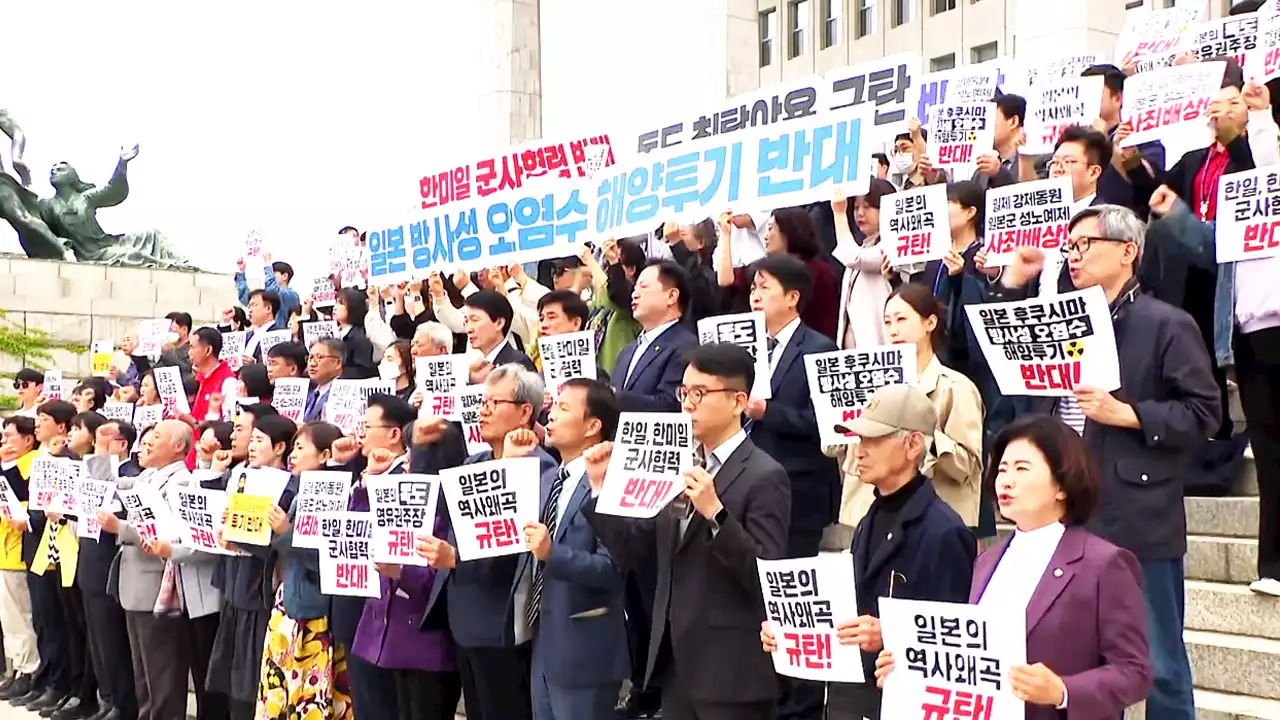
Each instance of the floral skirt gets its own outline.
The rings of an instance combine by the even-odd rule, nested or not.
[[[354,717],[343,651],[334,642],[327,617],[298,622],[286,615],[278,600],[269,622],[263,653],[262,670],[255,715],[256,720],[350,720]]]

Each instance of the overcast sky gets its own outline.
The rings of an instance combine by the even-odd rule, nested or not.
[[[315,271],[329,239],[342,224],[360,224],[360,217],[415,207],[417,176],[452,160],[494,149],[471,129],[482,81],[479,43],[490,36],[473,0],[366,1],[358,4],[247,0],[194,4],[142,0],[114,3],[75,1],[11,3],[5,12],[6,81],[0,103],[9,109],[28,135],[27,159],[38,195],[49,196],[48,172],[53,162],[69,161],[87,181],[102,184],[110,175],[122,145],[140,143],[141,154],[130,166],[131,197],[121,206],[99,213],[106,231],[120,233],[154,227],[166,233],[193,261],[210,270],[230,272],[248,230],[259,227],[278,258],[292,260],[303,277]],[[710,0],[543,0],[544,136],[621,131],[666,105],[678,108],[724,83],[688,24],[670,20]],[[0,251],[21,252],[14,232],[0,222]]]

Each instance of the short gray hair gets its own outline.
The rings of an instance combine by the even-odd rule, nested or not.
[[[415,330],[414,334],[416,338],[423,339],[434,347],[442,347],[447,349],[451,349],[453,344],[453,334],[451,330],[441,323],[433,321],[428,321],[418,326]]]
[[[340,364],[344,364],[345,354],[345,345],[343,341],[337,338],[331,337],[327,337],[316,340],[308,350],[310,352],[317,347],[322,347],[328,350],[336,357]]]
[[[1137,264],[1141,259],[1144,249],[1146,225],[1130,208],[1112,204],[1102,204],[1088,207],[1076,214],[1069,223],[1068,230],[1072,229],[1083,220],[1090,218],[1097,218],[1101,236],[1109,239],[1134,242],[1138,249],[1138,257],[1135,261],[1135,274]]]
[[[508,378],[514,378],[515,387],[513,399],[518,403],[529,404],[533,409],[532,417],[536,419],[543,406],[545,395],[545,388],[543,378],[540,374],[529,370],[520,364],[510,363],[494,368],[485,380],[486,387],[491,386]]]

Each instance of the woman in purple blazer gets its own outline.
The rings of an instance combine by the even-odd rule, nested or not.
[[[1027,703],[1026,720],[1115,720],[1129,706],[1146,698],[1153,683],[1139,564],[1133,555],[1090,533],[1084,526],[1099,500],[1100,476],[1082,438],[1059,420],[1043,415],[1024,418],[1006,427],[995,439],[990,456],[1000,461],[986,470],[985,482],[993,484],[1002,516],[1016,523],[1015,535],[983,552],[976,561],[969,602],[1027,614],[1027,664],[1010,668],[1010,684],[1015,695]],[[894,669],[893,656],[885,651],[877,660],[877,682]]]

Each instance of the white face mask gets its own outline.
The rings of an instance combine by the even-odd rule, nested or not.
[[[892,166],[895,173],[900,174],[908,174],[913,168],[915,163],[911,153],[895,153],[892,158]]]
[[[400,367],[395,362],[382,362],[378,367],[379,375],[382,380],[394,380],[398,378],[400,374]]]

